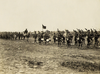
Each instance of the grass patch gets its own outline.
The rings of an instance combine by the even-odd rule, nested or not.
[[[65,61],[67,62],[62,62],[61,64],[62,66],[70,68],[76,70],[80,72],[93,71],[100,71],[100,63],[95,63],[83,61]]]

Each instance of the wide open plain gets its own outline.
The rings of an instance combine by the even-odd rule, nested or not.
[[[0,74],[100,74],[100,49],[92,48],[93,49],[87,48],[79,48],[79,49],[73,46],[68,48],[66,45],[63,45],[59,47],[58,48],[57,44],[53,44],[51,41],[51,43],[46,45],[44,44],[39,45],[38,43],[34,43],[33,39],[32,38],[28,40],[30,41],[28,42],[25,40],[6,40],[0,39]]]

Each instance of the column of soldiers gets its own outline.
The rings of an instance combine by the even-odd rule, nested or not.
[[[53,40],[54,40],[54,44],[55,42],[58,41],[58,47],[59,45],[63,44],[63,41],[65,43],[65,40],[67,45],[67,46],[70,46],[70,45],[78,45],[79,47],[82,47],[83,44],[85,44],[86,46],[89,47],[90,45],[98,46],[99,43],[99,40],[98,39],[99,39],[100,35],[96,30],[93,31],[92,29],[91,30],[88,30],[86,29],[86,31],[80,30],[80,29],[77,29],[77,31],[73,30],[74,34],[70,33],[68,30],[66,30],[66,36],[64,37],[64,35],[63,34],[62,35],[60,31],[59,30],[57,35],[54,33]],[[57,36],[58,35],[58,36]]]
[[[38,34],[37,35],[36,30],[33,35],[34,41],[36,43],[37,43],[37,39],[38,39],[38,43],[41,44],[43,42],[45,42],[45,44],[50,41],[50,39],[49,41],[50,35],[46,32],[42,32],[44,31],[40,32],[38,30]]]
[[[8,39],[15,40],[18,38],[20,40],[21,39],[25,39],[26,36],[28,38],[30,35],[28,32],[27,28],[24,32],[3,32],[0,34],[0,38],[4,39]]]
[[[100,40],[98,40],[100,36],[100,33],[94,29],[95,30],[89,29],[91,30],[84,29],[87,31],[85,31],[78,29],[77,30],[73,30],[73,32],[71,32],[67,30],[65,30],[65,33],[61,31],[58,30],[57,33],[54,33],[53,38],[55,44],[57,42],[59,47],[60,45],[64,44],[62,45],[66,44],[69,48],[69,46],[74,45],[81,47],[84,45],[88,46],[86,47],[91,47],[89,46],[94,45],[94,47],[99,45],[100,41],[99,43]],[[4,32],[0,34],[0,38],[7,39],[17,39],[18,36],[19,39],[23,39],[21,38],[25,39],[25,37],[29,38],[30,34],[28,34],[28,30],[26,29],[24,32],[24,34],[20,32],[19,33],[15,32]],[[42,42],[45,42],[45,44],[50,41],[50,34],[47,32],[39,32],[39,30],[37,34],[36,30],[33,35],[34,41],[36,44],[37,42],[37,38],[40,45]]]

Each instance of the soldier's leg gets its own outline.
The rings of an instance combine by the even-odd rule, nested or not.
[[[36,37],[34,41],[35,43],[36,41]]]
[[[58,42],[58,47],[59,45],[59,40]]]
[[[56,42],[55,38],[54,40],[54,44]]]

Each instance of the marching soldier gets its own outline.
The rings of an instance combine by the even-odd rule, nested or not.
[[[55,44],[56,41],[56,37],[55,32],[53,38]]]
[[[27,28],[24,32],[25,33],[27,34],[28,32]]]
[[[34,42],[36,43],[37,35],[36,30],[33,36],[34,40],[35,38]]]

